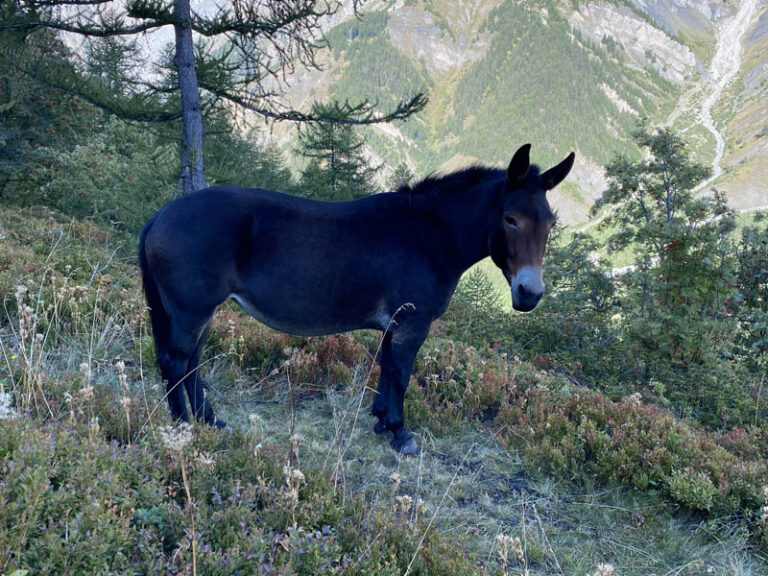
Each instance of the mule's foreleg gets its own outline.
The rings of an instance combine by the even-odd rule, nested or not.
[[[386,332],[383,337],[381,348],[380,360],[381,369],[377,392],[372,405],[371,413],[378,418],[378,422],[374,425],[374,433],[381,434],[387,431],[386,417],[391,387],[392,376],[388,369],[392,365],[391,356],[391,332]]]
[[[419,448],[412,436],[406,429],[404,421],[404,399],[417,353],[426,338],[429,330],[430,322],[413,318],[401,322],[393,331],[390,346],[382,356],[382,377],[387,375],[389,383],[385,421],[386,428],[392,432],[394,437],[390,445],[396,450],[405,454],[418,454]]]

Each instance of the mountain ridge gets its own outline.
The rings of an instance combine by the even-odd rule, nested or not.
[[[744,3],[755,3],[736,48],[743,60],[712,104],[714,119],[710,126],[723,138],[723,174],[711,184],[724,189],[736,208],[747,209],[767,204],[763,184],[768,184],[768,164],[763,158],[768,139],[768,58],[758,56],[768,52],[768,7],[764,1],[744,0],[736,4],[720,1],[530,1],[402,0],[367,4],[360,20],[339,18],[327,34],[331,48],[323,60],[327,70],[304,72],[294,78],[293,105],[304,105],[330,97],[341,100],[377,99],[384,108],[402,95],[425,89],[431,96],[427,109],[408,122],[365,129],[371,155],[391,168],[404,161],[419,175],[464,162],[503,164],[517,144],[531,141],[535,160],[546,165],[574,148],[579,160],[556,204],[568,224],[586,220],[589,207],[606,186],[601,166],[618,154],[639,157],[630,137],[640,116],[648,117],[653,124],[667,124],[684,134],[699,161],[713,163],[716,137],[701,120],[702,97],[711,90],[711,63],[725,37],[718,31],[738,16]],[[291,148],[291,134],[282,133],[279,142],[287,149]]]

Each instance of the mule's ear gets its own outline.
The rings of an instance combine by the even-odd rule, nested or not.
[[[546,190],[550,190],[557,186],[568,175],[573,165],[575,157],[575,153],[571,152],[561,163],[545,172],[541,175],[542,187]]]
[[[520,147],[514,155],[508,167],[508,177],[511,183],[523,178],[527,175],[530,166],[529,154],[530,152],[531,144],[525,144]]]

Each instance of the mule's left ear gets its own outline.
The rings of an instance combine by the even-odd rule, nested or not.
[[[530,167],[529,153],[530,153],[531,144],[525,144],[517,150],[512,159],[508,168],[508,177],[511,183],[519,179],[524,178],[527,174]]]
[[[573,165],[575,157],[575,153],[571,152],[561,163],[551,168],[542,174],[541,177],[542,185],[545,190],[551,190],[564,180],[570,171]]]

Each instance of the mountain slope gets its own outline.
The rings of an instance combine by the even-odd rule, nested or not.
[[[654,124],[670,124],[685,134],[702,162],[714,161],[716,141],[723,140],[725,175],[714,183],[728,191],[734,205],[742,209],[767,203],[761,194],[768,172],[762,165],[768,134],[766,114],[768,33],[767,5],[756,0],[690,2],[683,0],[570,1],[542,0],[402,0],[392,3],[371,3],[360,22],[350,18],[327,32],[332,49],[324,73],[307,73],[299,78],[298,104],[330,97],[342,100],[373,99],[385,107],[403,95],[426,89],[431,102],[424,112],[409,122],[366,129],[371,153],[390,167],[406,161],[419,175],[447,166],[454,168],[469,162],[504,163],[521,143],[532,142],[535,161],[545,165],[557,161],[571,149],[577,150],[577,167],[554,201],[564,222],[585,221],[589,207],[605,186],[600,167],[618,154],[638,156],[630,137],[638,118],[645,115]],[[745,49],[734,70],[711,63],[718,51],[732,59],[741,55],[742,41]],[[701,111],[709,95],[712,123]],[[737,17],[743,17],[744,25],[733,27]],[[718,94],[713,93],[715,83],[723,81]],[[745,17],[742,9],[755,4]]]
[[[724,176],[718,183],[726,192],[736,208],[744,210],[757,208],[768,209],[768,13],[763,2],[763,10],[759,18],[754,18],[746,33],[740,71],[726,97],[731,100],[732,106],[725,109],[727,113],[724,124],[726,136],[726,145],[723,158]]]

